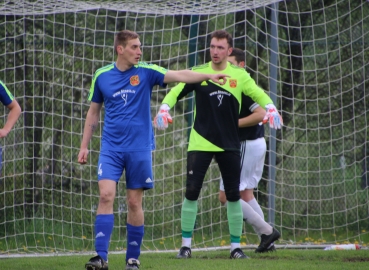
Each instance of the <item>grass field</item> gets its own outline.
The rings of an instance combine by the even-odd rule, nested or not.
[[[319,269],[323,270],[338,269],[369,269],[369,250],[325,251],[321,249],[317,250],[296,250],[278,249],[277,252],[266,254],[256,254],[249,249],[244,252],[251,258],[248,260],[232,260],[228,259],[229,251],[194,251],[192,259],[182,260],[175,259],[176,253],[143,253],[140,258],[142,270],[149,269],[153,270],[157,269],[166,270],[179,270],[183,269],[187,270],[198,269],[206,270],[227,269],[271,269],[275,270],[298,269]],[[82,255],[78,256],[27,257],[19,258],[6,258],[0,259],[0,270],[16,270],[20,269],[35,270],[57,270],[84,269],[84,264],[91,256]],[[124,269],[125,254],[111,254],[109,257],[109,270],[120,270]]]

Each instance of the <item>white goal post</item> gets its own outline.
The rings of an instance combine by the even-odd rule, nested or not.
[[[266,136],[269,146],[263,177],[255,194],[267,218],[282,234],[278,245],[301,247],[317,247],[332,243],[355,243],[364,246],[369,245],[369,91],[365,89],[369,84],[369,3],[360,0],[260,1],[235,0],[177,1],[78,1],[66,0],[4,1],[0,4],[0,78],[19,101],[23,112],[15,127],[2,142],[2,174],[0,178],[0,257],[12,254],[90,252],[94,250],[93,227],[98,199],[96,167],[101,135],[101,123],[91,142],[88,164],[80,167],[77,160],[84,122],[89,105],[87,97],[93,74],[99,68],[114,61],[113,38],[118,30],[127,29],[138,32],[144,49],[142,60],[171,69],[184,69],[209,61],[208,47],[211,31],[225,29],[233,34],[235,46],[245,51],[248,71],[261,87],[272,96],[284,119],[285,128],[274,133],[266,127]],[[187,140],[192,118],[192,96],[178,103],[172,111],[174,122],[166,131],[156,131],[156,149],[153,154],[154,189],[144,193],[145,226],[144,251],[166,251],[181,248],[180,212],[184,196]],[[200,198],[193,244],[194,248],[220,248],[230,245],[226,209],[218,201],[220,175],[216,165],[212,164],[206,176]],[[114,207],[115,225],[110,246],[112,252],[124,252],[126,245],[126,225],[125,180],[121,178]],[[246,224],[241,243],[244,248],[258,243],[258,236]],[[160,102],[169,89],[155,88],[152,97],[152,115],[156,113]],[[1,126],[6,119],[8,111],[4,105],[1,110]]]

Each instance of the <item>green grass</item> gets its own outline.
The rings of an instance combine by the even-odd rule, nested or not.
[[[149,269],[153,270],[158,269],[164,270],[183,269],[187,270],[196,269],[206,270],[227,269],[271,269],[275,270],[302,269],[306,269],[310,270],[315,269],[325,270],[348,269],[366,269],[369,264],[369,250],[328,251],[321,250],[295,250],[279,249],[277,252],[268,254],[255,254],[252,250],[248,249],[244,252],[252,258],[248,260],[232,260],[228,259],[229,251],[193,251],[193,258],[185,260],[181,260],[175,259],[175,253],[143,253],[140,258],[141,264],[141,270]],[[30,257],[20,258],[6,258],[0,260],[2,270],[15,270],[19,269],[36,270],[55,270],[84,269],[84,264],[92,256],[80,255],[75,256]],[[111,254],[109,257],[109,270],[124,269],[125,254]]]

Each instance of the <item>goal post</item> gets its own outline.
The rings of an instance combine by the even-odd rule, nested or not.
[[[94,72],[101,67],[115,61],[113,42],[115,33],[123,29],[137,31],[143,46],[142,60],[171,69],[183,69],[210,61],[208,50],[211,31],[224,29],[232,33],[236,47],[246,51],[246,69],[261,87],[271,94],[271,80],[276,82],[275,102],[283,117],[285,126],[275,133],[275,150],[268,149],[263,177],[255,194],[267,219],[272,211],[274,224],[281,233],[280,245],[316,247],[331,243],[356,243],[364,246],[369,244],[369,144],[368,140],[369,96],[369,4],[361,0],[301,1],[231,1],[223,0],[191,1],[99,1],[45,0],[41,1],[3,1],[0,5],[0,77],[22,106],[22,114],[14,128],[2,142],[3,166],[0,181],[0,255],[38,253],[93,252],[94,248],[93,226],[98,202],[97,165],[103,120],[91,140],[88,164],[81,166],[77,161],[86,113],[89,107],[87,96]],[[165,251],[179,249],[181,245],[180,213],[185,191],[187,142],[193,112],[192,97],[188,96],[179,102],[171,112],[174,119],[173,124],[166,131],[156,131],[156,149],[153,153],[153,167],[155,187],[144,194],[145,228],[143,251]],[[230,245],[226,210],[218,201],[220,172],[213,162],[207,173],[200,196],[193,243],[193,248],[221,248]],[[123,175],[117,187],[117,196],[114,206],[115,223],[109,251],[122,252],[126,246],[126,221],[125,180]],[[155,88],[152,95],[151,112],[154,117],[163,98],[173,84],[166,89]],[[258,237],[249,225],[245,226],[241,242],[242,248],[258,244]],[[3,106],[0,114],[1,123],[5,122],[9,110]],[[271,186],[275,189],[273,210],[269,202]],[[271,131],[266,125],[266,140],[271,141]],[[275,36],[278,52],[272,45]],[[275,157],[275,163],[269,162],[271,154]],[[277,34],[273,34],[273,21],[276,28]],[[270,71],[273,64],[276,76]]]

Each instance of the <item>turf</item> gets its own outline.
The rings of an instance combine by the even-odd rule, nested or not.
[[[322,269],[326,270],[335,269],[366,269],[369,264],[369,254],[368,250],[327,251],[321,250],[294,250],[280,249],[276,252],[267,254],[256,254],[251,250],[245,250],[245,254],[251,258],[247,260],[233,260],[229,259],[229,251],[193,251],[191,259],[180,260],[175,258],[176,253],[145,253],[140,256],[141,270],[149,269],[174,270],[186,269],[184,270],[199,269],[205,270],[224,269],[271,269],[275,270],[282,269]],[[55,255],[50,257],[2,258],[0,261],[2,270],[26,269],[49,270],[55,270],[84,269],[84,265],[91,256],[82,255],[66,256]],[[109,257],[109,270],[124,269],[125,254],[111,254]]]

